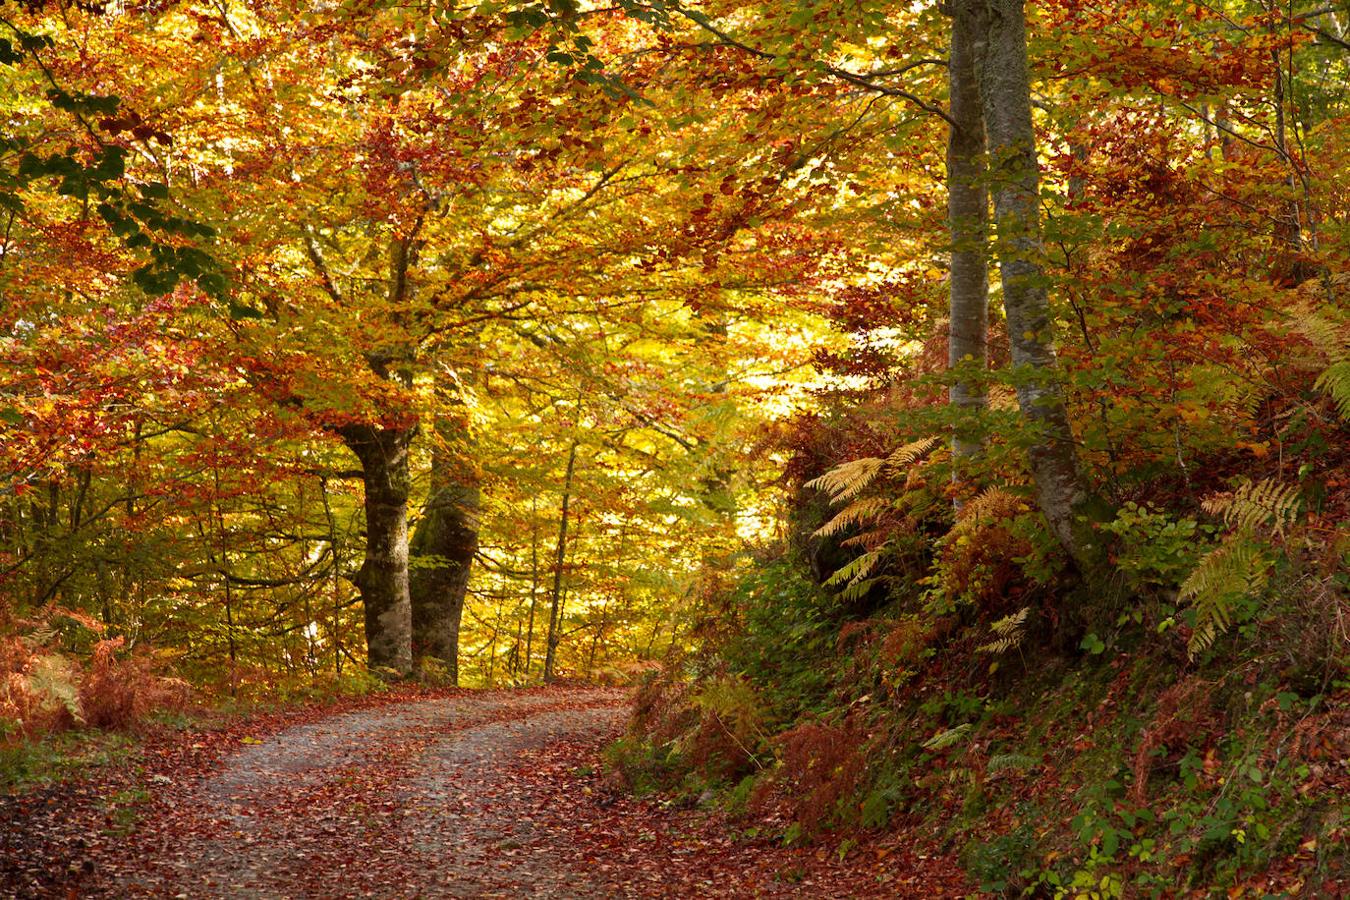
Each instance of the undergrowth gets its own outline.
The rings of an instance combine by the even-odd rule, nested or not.
[[[842,581],[810,577],[822,536],[843,542],[868,532],[865,515],[822,530],[818,521],[798,531],[814,534],[750,569],[709,610],[708,640],[644,684],[628,734],[609,751],[614,769],[633,787],[721,807],[734,817],[784,822],[782,840],[851,842],[859,829],[936,839],[938,849],[957,855],[978,890],[1001,896],[1170,896],[1180,893],[1325,893],[1348,889],[1350,809],[1350,612],[1344,535],[1306,514],[1307,490],[1248,479],[1208,498],[1201,509],[1176,511],[1142,497],[1123,504],[1101,528],[1115,563],[1103,581],[1074,581],[1036,533],[1044,528],[1018,486],[986,492],[963,504],[924,558],[903,537],[853,542],[855,554],[888,547],[868,572],[881,588],[850,592]],[[934,503],[913,500],[887,507],[922,511],[929,524],[908,515],[911,534],[950,514]],[[927,484],[944,484],[937,453]]]

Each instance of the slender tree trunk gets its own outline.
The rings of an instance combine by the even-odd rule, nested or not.
[[[1284,181],[1288,191],[1285,214],[1276,227],[1276,238],[1285,246],[1277,251],[1283,259],[1277,262],[1277,272],[1292,284],[1297,285],[1317,275],[1316,268],[1301,257],[1307,246],[1316,247],[1316,229],[1311,217],[1312,203],[1310,184],[1305,162],[1298,159],[1290,149],[1289,133],[1290,127],[1289,116],[1297,116],[1297,107],[1293,95],[1293,54],[1289,53],[1289,72],[1285,68],[1285,56],[1278,46],[1270,50],[1274,74],[1273,95],[1272,99],[1275,110],[1275,141],[1277,150],[1287,171]],[[1297,136],[1297,117],[1292,124]],[[1305,236],[1305,221],[1310,228]],[[1303,202],[1299,200],[1300,188]]]
[[[321,497],[328,531],[327,536],[332,555],[331,600],[331,638],[334,648],[334,671],[338,676],[342,673],[341,609],[342,593],[341,585],[342,559],[336,526],[336,521],[329,498],[327,480],[321,477],[320,482]]]
[[[561,611],[563,569],[565,561],[567,532],[569,523],[569,511],[576,461],[578,442],[574,440],[569,451],[562,496],[558,537],[556,546],[550,608],[550,616],[545,650],[544,679],[546,683],[553,681],[557,647],[561,637]]]
[[[234,616],[233,590],[230,575],[230,562],[226,537],[226,522],[221,502],[222,490],[219,455],[214,455],[212,465],[214,496],[208,511],[215,537],[215,553],[207,556],[214,564],[218,553],[218,565],[223,587],[227,645],[230,665],[230,695],[236,696],[239,676]],[[220,436],[213,420],[213,436]]]
[[[536,612],[540,579],[539,554],[539,524],[537,514],[537,499],[531,499],[531,578],[530,603],[526,636],[524,667],[525,675],[529,677],[532,659],[532,648],[534,636]]]
[[[951,250],[949,329],[949,365],[973,367],[983,372],[987,367],[988,294],[988,195],[985,166],[986,142],[977,61],[977,46],[985,31],[987,15],[977,8],[964,15],[953,13],[949,67],[950,114],[954,124],[949,129],[947,164]],[[961,414],[953,436],[953,478],[961,481],[965,462],[979,455],[983,441],[970,433],[970,420],[988,405],[985,385],[977,378],[961,377],[950,386],[949,401]]]
[[[1022,0],[957,0],[958,11],[974,23],[986,16],[984,47],[977,47],[985,121],[990,149],[995,219],[995,249],[998,257],[1013,365],[1019,372],[1017,393],[1021,413],[1036,434],[1029,455],[1039,506],[1055,536],[1082,571],[1097,568],[1100,551],[1091,527],[1082,517],[1089,495],[1080,469],[1059,377],[1040,226],[1039,167],[1032,116],[1026,44],[1026,22]]]
[[[339,432],[348,446],[361,462],[364,487],[367,537],[365,559],[354,581],[361,593],[364,609],[369,664],[406,675],[412,668],[407,506],[410,489],[408,450],[417,426],[391,428],[364,424],[345,426]]]

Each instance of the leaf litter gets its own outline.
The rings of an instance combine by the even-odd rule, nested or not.
[[[955,862],[934,851],[907,845],[897,835],[849,835],[843,854],[828,846],[784,847],[766,826],[752,839],[720,813],[624,794],[604,776],[600,752],[621,733],[628,697],[621,690],[566,687],[513,691],[441,691],[249,718],[219,729],[148,737],[139,763],[1,801],[0,895],[29,897],[365,897],[562,898],[959,897],[970,890]],[[111,798],[126,797],[135,813],[120,822]]]

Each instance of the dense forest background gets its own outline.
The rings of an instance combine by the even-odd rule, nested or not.
[[[1350,4],[1260,0],[848,2],[486,2],[468,5],[206,0],[89,3],[0,2],[0,675],[0,740],[16,745],[71,725],[123,725],[188,697],[247,700],[370,689],[403,676],[476,687],[645,677],[632,727],[611,755],[630,788],[711,797],[738,816],[786,809],[788,841],[811,840],[830,828],[939,828],[958,847],[971,878],[986,891],[1158,891],[1207,885],[1293,890],[1346,866],[1350,355]]]

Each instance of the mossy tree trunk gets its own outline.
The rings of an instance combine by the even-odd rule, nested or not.
[[[420,671],[430,671],[428,661],[434,660],[444,668],[447,679],[454,684],[458,683],[458,646],[460,626],[474,557],[478,547],[478,525],[481,501],[479,480],[468,464],[457,464],[450,453],[439,449],[434,453],[430,493],[421,518],[413,534],[410,549],[413,564],[410,585],[412,640],[415,667]]]
[[[1026,18],[1022,0],[955,0],[957,15],[981,29],[974,45],[989,149],[995,232],[994,248],[998,260],[1020,411],[1035,436],[1028,453],[1039,506],[1057,540],[1084,573],[1100,566],[1101,547],[1086,516],[1089,494],[1079,463],[1062,388],[1060,366],[1056,354],[1040,220],[1040,173],[1032,114],[1026,40]]]
[[[370,667],[390,670],[399,675],[407,675],[412,669],[407,507],[410,491],[409,446],[416,432],[416,426],[389,428],[376,425],[361,424],[345,426],[338,432],[361,463],[365,500],[366,538],[365,559],[354,581],[360,591],[365,613],[365,629]]]
[[[950,384],[949,401],[961,414],[952,437],[954,479],[961,480],[967,462],[979,455],[983,442],[971,429],[972,419],[987,406],[987,391],[978,374],[987,369],[988,296],[988,214],[989,200],[985,166],[986,138],[976,53],[987,26],[987,12],[974,3],[964,10],[946,8],[952,19],[949,76],[950,125],[947,152],[948,212],[951,243],[949,295],[949,367],[964,367],[969,373]]]

